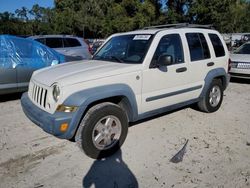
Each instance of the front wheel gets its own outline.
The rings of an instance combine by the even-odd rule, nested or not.
[[[216,79],[217,80],[213,80],[206,93],[204,97],[198,103],[198,108],[202,111],[210,113],[213,112],[217,111],[220,107],[223,99],[223,92],[222,85],[221,81]]]
[[[89,109],[89,110],[84,117],[77,132],[76,137],[76,141],[78,145],[88,156],[92,158],[97,159],[103,158],[113,154],[118,150],[125,140],[128,130],[128,120],[125,111],[115,104],[106,102],[97,105]]]

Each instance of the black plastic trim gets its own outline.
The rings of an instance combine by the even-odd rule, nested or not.
[[[201,86],[203,85],[197,85],[199,86],[195,86],[190,88],[184,89],[177,91],[173,92],[160,95],[156,96],[153,96],[146,99],[146,102],[148,102],[160,99],[169,97],[180,94],[192,91],[197,90],[203,87]]]

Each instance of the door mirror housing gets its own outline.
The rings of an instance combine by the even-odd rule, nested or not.
[[[167,66],[172,64],[173,62],[173,57],[170,55],[161,55],[158,59],[157,63],[159,67],[160,66]]]

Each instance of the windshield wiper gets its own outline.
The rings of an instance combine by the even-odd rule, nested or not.
[[[124,61],[119,58],[115,56],[110,56],[111,58],[116,60],[121,63],[124,63]]]
[[[113,59],[121,63],[124,63],[124,61],[119,58],[115,56],[105,56],[108,58],[105,58],[101,56],[93,56],[93,58],[91,59],[96,60],[104,60]]]

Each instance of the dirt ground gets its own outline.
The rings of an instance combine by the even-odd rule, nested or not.
[[[28,187],[35,188],[47,187],[70,188],[78,187],[115,188],[135,188],[140,187],[145,188],[172,187],[196,187],[241,188],[250,187],[250,81],[234,80],[224,94],[224,100],[220,110],[215,113],[209,114],[199,112],[191,108],[186,108],[147,120],[138,123],[130,127],[128,136],[121,150],[111,157],[99,161],[89,158],[83,154],[73,142],[58,139],[44,132],[26,118],[21,109],[20,102],[20,95],[0,96],[0,188],[9,188],[13,187],[24,188]],[[183,160],[180,164],[170,162],[171,157],[179,151],[187,139],[189,140]]]

